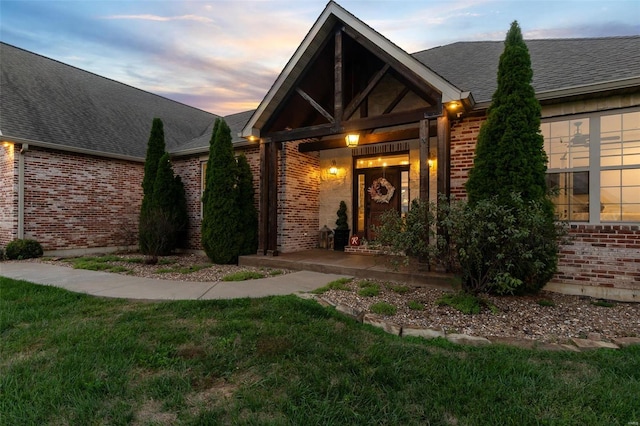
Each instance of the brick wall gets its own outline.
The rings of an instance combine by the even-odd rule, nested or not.
[[[208,155],[200,155],[196,156],[175,158],[172,160],[175,174],[180,175],[185,187],[189,216],[188,249],[197,250],[202,250],[201,237],[202,211],[201,196],[202,198],[202,164],[207,162]],[[236,149],[235,152],[236,156],[244,153],[250,166],[253,177],[255,192],[254,204],[258,209],[260,165],[259,146]]]
[[[562,247],[560,254],[559,271],[551,282],[554,283],[601,287],[615,289],[629,289],[640,290],[640,226],[634,225],[572,225],[570,231],[570,242]]]
[[[25,238],[33,238],[39,241],[45,250],[108,247],[116,247],[138,242],[131,238],[137,231],[137,221],[142,194],[143,163],[131,162],[41,149],[32,147],[24,154],[25,166],[25,211],[24,220]]]
[[[300,142],[285,142],[279,154],[278,217],[278,249],[284,253],[311,249],[317,247],[319,223],[319,184],[320,180],[319,157],[317,152],[307,154],[298,152],[298,146]]]
[[[475,146],[480,128],[486,119],[485,117],[469,117],[460,122],[455,122],[452,127],[451,132],[451,159],[450,168],[451,172],[450,189],[452,197],[461,198],[466,198],[466,192],[464,185],[468,178],[469,171],[472,167],[475,154]]]
[[[0,151],[2,154],[0,166],[0,247],[4,247],[8,243],[17,237],[17,211],[18,197],[17,193],[18,177],[18,158],[20,145],[15,146],[10,143],[4,143],[0,145]]]

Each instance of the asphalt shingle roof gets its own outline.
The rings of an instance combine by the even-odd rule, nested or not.
[[[0,93],[2,97],[0,104],[0,130],[5,137],[20,138],[63,146],[129,157],[144,158],[153,118],[158,117],[163,120],[167,150],[171,151],[181,143],[202,135],[215,119],[216,115],[132,87],[21,49],[4,43],[0,43]]]
[[[230,127],[232,139],[232,143],[236,144],[246,142],[246,140],[238,135],[246,124],[253,113],[254,109],[249,111],[241,112],[223,117],[228,126]],[[180,145],[173,150],[172,153],[181,153],[186,151],[209,147],[213,129],[214,122],[211,123],[203,134]]]
[[[200,151],[207,152],[216,115],[167,99],[0,42],[0,130],[4,136],[44,142],[70,148],[78,148],[102,153],[144,158],[152,119],[157,116],[163,120],[167,150],[173,153]],[[640,78],[640,36],[583,39],[546,39],[526,41],[530,52],[534,74],[533,84],[537,93],[632,78]],[[489,102],[495,90],[498,62],[504,46],[503,41],[481,41],[477,42],[460,42],[419,52],[412,54],[416,59],[460,89],[471,92],[476,102]],[[224,117],[231,129],[233,142],[237,144],[245,140],[237,136],[255,111],[246,111]]]
[[[578,86],[602,83],[640,76],[640,36],[568,39],[543,39],[526,41],[530,54],[534,72],[533,85],[536,93]],[[478,42],[459,42],[415,53],[414,57],[437,73],[462,90],[471,92],[476,102],[490,101],[497,85],[496,81],[499,58],[504,48],[504,41],[482,41]]]

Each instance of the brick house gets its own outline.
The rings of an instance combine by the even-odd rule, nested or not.
[[[330,1],[256,110],[225,117],[234,132],[234,147],[247,155],[254,173],[260,215],[259,254],[269,255],[310,249],[318,246],[318,230],[325,225],[332,227],[340,200],[347,202],[352,233],[367,239],[375,238],[369,229],[389,207],[404,212],[415,197],[436,201],[438,192],[464,198],[464,182],[473,163],[475,141],[495,89],[498,60],[503,48],[503,42],[462,42],[409,54],[335,3]],[[131,227],[120,222],[128,214],[134,214],[140,202],[142,163],[152,116],[162,117],[175,169],[185,182],[190,210],[190,246],[200,249],[200,198],[212,123],[215,116],[2,44],[2,98],[0,119],[3,147],[0,244],[22,235],[39,239],[47,250],[119,247],[118,233]],[[536,40],[527,41],[534,70],[534,87],[542,106],[542,131],[549,160],[549,183],[560,188],[556,202],[558,215],[571,223],[572,242],[562,248],[560,270],[548,288],[571,293],[626,300],[640,300],[640,36],[607,38]],[[31,60],[44,65],[30,69],[22,82],[18,76]],[[105,88],[103,93],[85,93],[87,85]],[[346,136],[357,135],[359,140],[347,148]],[[6,51],[16,56],[7,67]],[[78,75],[74,82],[63,80],[71,74]],[[68,119],[47,116],[60,116],[68,108]],[[13,97],[7,99],[5,82]],[[126,107],[124,117],[116,114]]]

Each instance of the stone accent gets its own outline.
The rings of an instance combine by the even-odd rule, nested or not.
[[[638,337],[622,337],[620,338],[616,338],[612,339],[614,344],[615,344],[621,347],[627,347],[633,345],[640,345],[640,338]]]
[[[380,316],[375,314],[367,313],[364,315],[363,322],[364,324],[368,324],[381,329],[390,334],[399,336],[402,331],[402,327],[394,323],[386,321]]]
[[[439,337],[444,338],[445,334],[444,330],[440,329],[426,329],[408,326],[404,326],[401,333],[402,337],[420,337],[428,339],[439,338]]]
[[[363,322],[364,314],[365,313],[349,306],[341,304],[338,304],[335,308],[337,311],[360,322]]]
[[[463,334],[458,334],[455,333],[451,334],[447,334],[446,339],[451,342],[457,344],[461,344],[475,346],[479,346],[490,345],[491,341],[483,337],[474,336]]]
[[[494,344],[500,344],[522,348],[553,351],[566,351],[577,352],[594,349],[616,349],[631,345],[640,345],[640,338],[633,337],[615,338],[613,343],[602,341],[599,333],[590,333],[590,337],[599,340],[581,339],[575,338],[571,339],[573,344],[545,343],[530,339],[524,339],[505,337],[492,337],[488,338],[457,333],[447,333],[441,329],[433,329],[399,325],[387,319],[383,316],[367,312],[363,312],[349,306],[342,304],[335,305],[330,301],[316,295],[315,300],[324,307],[334,307],[339,312],[359,322],[379,328],[390,334],[405,337],[421,337],[426,339],[445,338],[450,342],[456,344],[474,346],[484,346]]]
[[[601,341],[597,341],[586,339],[573,338],[572,341],[576,346],[578,348],[582,351],[586,350],[606,348],[611,349],[619,349],[619,346],[613,343],[605,342]]]
[[[501,344],[509,346],[513,346],[525,349],[532,349],[536,348],[540,344],[536,340],[528,339],[515,338],[505,337],[496,337],[492,336],[488,339],[494,344]]]
[[[333,303],[333,301],[326,299],[322,297],[315,297],[315,298],[319,304],[325,307],[333,307],[337,306]]]

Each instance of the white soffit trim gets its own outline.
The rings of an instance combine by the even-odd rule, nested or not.
[[[442,102],[446,103],[455,100],[461,100],[462,92],[416,59],[350,13],[333,1],[330,1],[327,5],[271,87],[258,107],[241,132],[241,137],[260,136],[259,131],[255,126],[260,121],[264,121],[264,115],[273,112],[274,108],[271,104],[275,99],[284,96],[283,90],[288,91],[286,83],[289,78],[297,78],[302,69],[298,66],[307,51],[333,16],[347,25],[378,46],[384,51],[433,86],[442,93]]]

